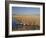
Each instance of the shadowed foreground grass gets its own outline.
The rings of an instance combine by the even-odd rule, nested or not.
[[[30,30],[40,30],[40,26],[36,25],[24,25],[26,26],[22,25],[15,28],[13,26],[12,29],[14,31],[19,31]]]

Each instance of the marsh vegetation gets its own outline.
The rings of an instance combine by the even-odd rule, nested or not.
[[[40,16],[36,15],[38,16],[33,15],[35,16],[31,15],[33,16],[12,16],[12,29],[13,31],[17,31],[30,30],[40,30]]]

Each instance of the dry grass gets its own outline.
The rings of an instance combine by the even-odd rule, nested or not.
[[[18,20],[23,22],[24,24],[31,25],[38,25],[39,27],[40,23],[40,16],[34,16],[36,15],[32,16],[13,16],[14,18]]]

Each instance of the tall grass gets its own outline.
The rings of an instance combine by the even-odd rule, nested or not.
[[[14,18],[26,24],[35,25],[40,25],[40,16],[13,16]]]
[[[29,30],[33,30],[40,29],[40,16],[34,16],[36,15],[32,16],[34,15],[30,16],[14,16],[12,17],[18,21],[22,22],[23,24],[27,24],[22,28],[20,29],[27,30],[25,29]]]

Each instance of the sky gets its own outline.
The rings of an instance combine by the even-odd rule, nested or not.
[[[12,14],[15,15],[40,15],[40,8],[28,7],[12,7]]]

